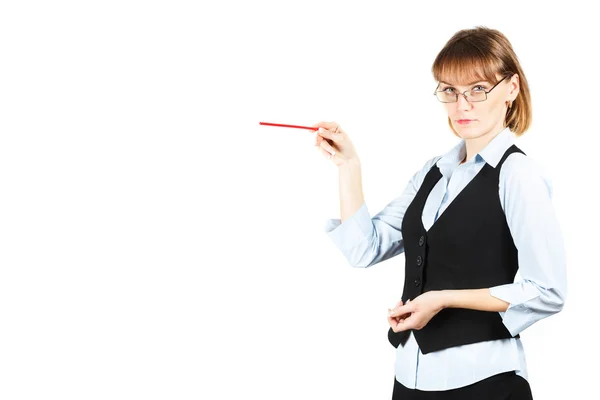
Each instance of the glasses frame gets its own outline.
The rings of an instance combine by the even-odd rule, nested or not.
[[[469,89],[461,93],[455,93],[456,98],[455,101],[443,101],[438,98],[437,95],[438,92],[444,92],[444,90],[440,91],[436,89],[439,88],[439,83],[435,90],[433,94],[440,102],[445,104],[454,103],[458,102],[458,96],[461,95],[465,98],[465,100],[471,103],[476,102],[481,102],[486,101],[488,97],[487,96],[491,91],[508,77],[512,75],[506,75],[499,81],[490,89],[487,91],[483,90],[486,96],[487,97],[483,100],[479,100],[473,101],[468,98],[467,97],[465,93],[466,93],[472,90],[473,89]]]

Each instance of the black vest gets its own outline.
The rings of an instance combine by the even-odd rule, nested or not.
[[[518,267],[517,252],[499,199],[499,172],[506,158],[514,152],[526,154],[513,144],[505,153],[495,168],[486,163],[480,171],[455,198],[427,231],[422,224],[422,214],[428,195],[442,176],[438,167],[434,164],[427,174],[414,199],[406,210],[402,224],[402,231],[405,248],[405,279],[402,301],[413,300],[426,291],[449,289],[478,289],[513,283]],[[455,346],[513,337],[504,325],[498,312],[480,311],[468,309],[446,308],[439,312],[421,330],[412,330],[416,340],[423,354]],[[395,332],[390,328],[388,332],[388,339],[394,347],[405,344],[411,331]]]

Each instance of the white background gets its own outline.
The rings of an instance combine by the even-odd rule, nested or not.
[[[352,268],[323,231],[327,218],[339,218],[337,168],[313,147],[314,134],[303,130],[259,126],[259,121],[311,125],[321,120],[336,121],[348,132],[362,160],[364,196],[372,216],[402,191],[408,180],[430,158],[448,151],[458,140],[448,129],[443,107],[431,94],[436,87],[430,69],[437,52],[457,30],[482,25],[501,30],[513,44],[530,84],[534,109],[534,125],[516,144],[548,169],[553,181],[555,209],[563,230],[568,262],[568,298],[563,312],[535,324],[522,333],[535,399],[562,399],[580,390],[589,395],[597,382],[596,291],[598,279],[596,187],[598,143],[597,16],[585,2],[444,2],[254,1],[117,1],[2,2],[0,8],[0,399],[391,399],[395,350],[387,341],[386,310],[401,298],[404,255],[365,269]]]

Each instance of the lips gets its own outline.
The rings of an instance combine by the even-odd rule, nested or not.
[[[456,121],[458,122],[456,123],[461,124],[469,124],[477,120],[465,119],[460,119]]]

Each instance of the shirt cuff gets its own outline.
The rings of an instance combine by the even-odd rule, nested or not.
[[[490,288],[490,294],[493,296],[509,303],[509,309],[517,305],[522,304],[539,296],[540,292],[534,285],[526,281],[521,281],[519,282],[506,284],[497,286]]]
[[[370,240],[373,234],[374,227],[365,201],[359,209],[342,223],[340,219],[327,219],[324,230],[338,248],[344,251],[350,251],[366,240]]]
[[[514,283],[497,286],[490,288],[490,294],[494,297],[498,298],[509,303],[509,306],[505,312],[500,312],[503,323],[512,336],[515,336],[534,323],[538,319],[537,315],[533,314],[531,309],[524,304],[539,297],[541,292],[531,283],[526,281],[521,281]]]

